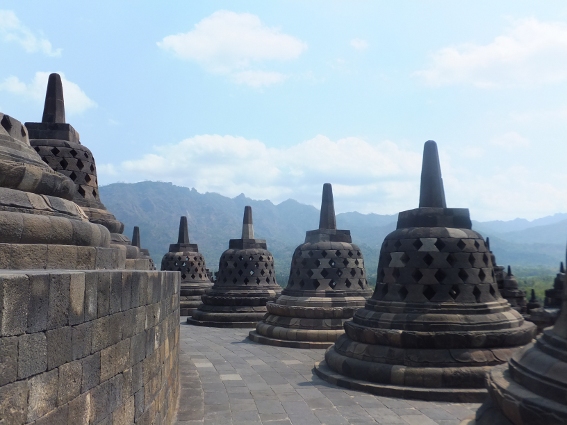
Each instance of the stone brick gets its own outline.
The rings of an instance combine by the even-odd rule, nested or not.
[[[68,269],[72,270],[76,269],[77,257],[77,247],[69,245],[51,245],[51,244],[47,246],[47,269]]]
[[[88,322],[72,327],[72,351],[73,360],[80,359],[87,356],[91,353],[92,342],[93,324],[92,322]]]
[[[97,310],[98,310],[97,298],[98,284],[98,274],[95,272],[86,272],[85,275],[85,296],[84,319],[86,321],[95,320],[98,316]]]
[[[77,270],[91,270],[95,269],[96,261],[96,247],[77,246]]]
[[[47,245],[43,244],[35,244],[31,245],[23,244],[12,245],[10,266],[14,269],[21,270],[27,270],[32,269],[45,268],[47,264]]]
[[[6,424],[22,424],[26,423],[28,404],[28,383],[24,381],[19,381],[8,385],[0,386],[0,422]]]
[[[109,397],[110,411],[114,411],[119,405],[121,405],[126,398],[123,393],[124,387],[124,378],[122,374],[120,374],[115,376],[109,380],[110,384],[110,393]]]
[[[146,354],[146,337],[145,332],[142,332],[133,336],[130,340],[130,357],[132,366],[140,362],[145,358]]]
[[[105,316],[93,321],[92,341],[92,345],[91,350],[93,353],[101,350],[111,345],[109,336],[110,318],[109,316]]]
[[[131,308],[135,308],[140,306],[140,273],[134,272],[129,272],[131,281]]]
[[[0,387],[16,380],[18,373],[18,337],[4,337],[0,339]]]
[[[122,272],[122,311],[126,311],[132,308],[132,272]]]
[[[80,394],[82,375],[82,365],[80,360],[79,360],[64,364],[59,367],[59,380],[58,397],[57,404],[60,406],[72,400]]]
[[[146,327],[145,322],[146,324],[146,306],[141,306],[137,308],[136,308],[134,313],[135,315],[135,327],[134,334],[142,333],[145,331]]]
[[[70,290],[70,301],[69,324],[72,325],[83,323],[84,319],[85,293],[85,275],[82,273],[74,273],[71,275]]]
[[[124,381],[124,393],[125,397],[129,397],[133,395],[132,386],[132,368],[130,368],[123,371]]]
[[[114,271],[110,273],[110,313],[113,314],[122,311],[122,273]]]
[[[132,392],[135,393],[139,391],[143,386],[142,362],[135,364],[132,368]]]
[[[123,314],[119,313],[109,316],[109,331],[108,329],[109,336],[109,340],[110,344],[115,344],[119,342],[122,336],[122,330],[123,324],[121,320]]]
[[[95,387],[91,392],[91,403],[93,414],[92,422],[97,423],[111,414],[110,406],[111,386],[110,381],[106,381]]]
[[[23,334],[27,328],[27,317],[30,293],[29,281],[27,275],[15,275],[5,274],[0,277],[0,336],[9,336]]]
[[[49,291],[50,279],[49,274],[33,274],[29,275],[30,287],[30,297],[28,311],[27,333],[32,333],[40,331],[44,331],[47,329],[47,325],[49,302]]]
[[[35,420],[43,416],[52,410],[56,408],[58,385],[58,370],[57,369],[43,373],[32,378],[28,382],[29,388],[29,392],[27,421],[30,422]]]
[[[134,333],[136,328],[135,319],[135,309],[130,309],[121,313],[122,333],[122,338],[130,338]]]
[[[80,396],[69,402],[69,414],[68,421],[69,425],[87,425],[90,423],[91,411],[91,393],[85,393]]]
[[[97,314],[99,318],[105,316],[109,315],[110,305],[110,273],[106,272],[97,273],[98,278],[97,291]]]
[[[50,276],[49,301],[49,305],[47,329],[52,329],[68,325],[69,318],[70,290],[70,284],[71,278],[69,273],[52,273]]]
[[[142,387],[139,391],[135,393],[134,397],[135,401],[135,419],[136,423],[138,423],[138,419],[142,416],[145,411],[146,404],[145,403],[145,399],[144,388]]]
[[[67,424],[68,422],[69,410],[69,406],[65,405],[60,407],[37,420],[33,425],[40,425]]]
[[[63,364],[72,361],[73,356],[72,339],[72,332],[71,327],[64,327],[55,329],[46,332],[47,342],[47,350],[48,370],[54,369]]]
[[[46,335],[40,332],[40,333],[29,334],[23,335],[18,338],[18,379],[23,379],[36,374],[43,372],[47,369],[47,344]]]
[[[101,359],[100,352],[98,352],[81,360],[82,366],[81,392],[85,392],[92,388],[96,387],[100,383],[101,363]]]
[[[130,346],[131,344],[130,339],[125,339],[116,344],[115,357],[115,373],[122,373],[130,367]]]
[[[132,396],[127,399],[125,403],[116,410],[113,414],[113,425],[128,425],[134,423],[134,414],[135,414],[134,410],[135,408],[134,397]]]

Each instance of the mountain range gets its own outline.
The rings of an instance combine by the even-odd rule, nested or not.
[[[178,229],[180,216],[187,215],[191,243],[198,244],[209,268],[215,272],[218,268],[218,260],[223,251],[228,248],[228,239],[240,237],[244,206],[252,205],[255,234],[257,238],[265,239],[276,261],[277,278],[280,285],[286,286],[291,257],[295,248],[304,241],[306,231],[318,228],[319,212],[315,207],[289,199],[277,205],[267,200],[253,200],[242,194],[232,199],[216,193],[200,193],[193,189],[176,186],[171,183],[145,181],[133,184],[116,183],[100,187],[101,200],[112,213],[125,224],[125,234],[131,236],[135,225],[140,226],[142,246],[148,248],[157,265],[161,265],[161,258],[168,250],[169,244],[177,242]],[[491,248],[495,254],[498,264],[519,268],[542,267],[549,270],[549,274],[556,272],[560,261],[565,260],[565,243],[567,239],[567,214],[556,214],[531,221],[519,218],[508,221],[473,222],[473,229],[490,238]],[[357,212],[337,213],[337,228],[350,230],[354,241],[362,250],[370,284],[375,284],[378,255],[384,237],[396,228],[397,215],[362,214]]]

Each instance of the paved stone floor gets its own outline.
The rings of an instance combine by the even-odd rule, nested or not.
[[[247,337],[249,330],[241,329],[222,329],[186,325],[183,320],[181,327],[180,361],[181,377],[181,389],[177,425],[209,424],[222,425],[254,425],[258,424],[281,425],[287,424],[300,425],[323,424],[333,425],[350,424],[458,425],[464,419],[472,416],[479,405],[426,402],[379,397],[330,385],[313,374],[312,370],[314,362],[323,358],[324,349],[309,350],[267,346],[251,342]]]

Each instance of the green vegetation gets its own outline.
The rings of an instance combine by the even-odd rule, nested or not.
[[[512,271],[518,281],[519,287],[525,291],[528,298],[531,296],[531,289],[534,289],[538,301],[543,304],[543,302],[545,295],[545,290],[552,288],[555,277],[559,269],[545,266],[513,266]]]

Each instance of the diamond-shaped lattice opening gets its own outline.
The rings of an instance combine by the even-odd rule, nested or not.
[[[239,256],[239,260],[242,261],[244,260],[244,258],[241,254],[241,256]]]
[[[489,258],[487,254],[485,253],[483,256],[483,261],[486,266],[488,266],[489,262]]]
[[[399,249],[400,248],[402,244],[400,240],[396,240],[394,244],[394,248],[397,249]]]
[[[72,179],[71,180],[75,181],[77,177],[76,173],[74,172],[73,172],[68,176]]]
[[[95,197],[97,197],[97,193],[95,189],[92,190],[93,197],[97,198]]]
[[[249,259],[248,259],[251,263],[253,260],[253,256],[249,256]]]
[[[259,263],[257,261],[254,266],[256,267],[254,268],[258,268],[259,267]]]
[[[247,278],[246,279],[245,277],[244,282],[246,285],[249,283],[249,279]]]
[[[5,130],[9,132],[12,126],[12,123],[9,116],[5,115],[4,115],[0,123],[5,129]]]
[[[336,286],[336,282],[333,280],[332,279],[329,283],[329,285],[333,290]]]
[[[475,286],[475,288],[473,290],[473,295],[475,296],[476,302],[480,302],[480,300],[481,290],[477,287],[479,286]]]
[[[351,257],[354,255],[352,251],[349,250],[348,252],[348,256]]]
[[[86,157],[88,160],[89,156],[87,152],[86,152],[84,152],[85,159]]]
[[[187,277],[185,276],[187,275],[183,274],[181,275],[182,279],[185,279]]]
[[[35,152],[39,152],[40,150],[40,148],[36,146],[34,149],[37,151]]]
[[[494,285],[489,285],[489,294],[490,292],[491,296],[496,297],[496,292],[493,286]]]
[[[397,280],[398,279],[400,275],[400,271],[399,268],[394,268],[392,272],[392,276]],[[421,279],[421,276],[420,277]]]
[[[26,132],[23,126],[21,128],[21,136],[24,137],[26,136]]]
[[[68,165],[68,162],[64,159],[62,159],[59,164],[60,164],[63,169],[66,169]]]
[[[309,251],[308,254],[310,257],[313,257],[314,253],[311,251]]]
[[[91,172],[94,172],[95,170],[95,168],[93,164],[91,164],[90,168]]]
[[[477,250],[480,248],[480,244],[479,244],[478,240],[475,240],[474,245]]]
[[[295,273],[298,277],[300,274],[300,270],[298,269],[297,268]]]
[[[418,239],[414,241],[412,245],[413,245],[416,250],[419,250],[423,245],[423,244],[420,239]]]
[[[388,289],[388,284],[383,284],[381,290],[382,298],[384,298],[385,297],[387,293],[389,288]]]
[[[270,278],[268,277],[266,277],[266,282],[270,283],[268,282],[270,282]]]
[[[441,251],[446,245],[442,240],[438,238],[434,244],[439,251]]]
[[[310,269],[309,269],[306,274],[307,274],[310,279],[313,275],[315,273]]]
[[[87,174],[85,176],[85,180],[88,184],[91,180],[91,177]]]
[[[468,260],[471,265],[472,266],[474,267],[475,266],[475,262],[476,260],[473,254],[471,253],[469,256]]]
[[[356,270],[355,269],[351,269],[350,274],[353,278],[356,274]]]
[[[461,250],[463,250],[466,246],[466,244],[461,238],[457,244],[457,247]]]
[[[79,169],[80,170],[81,170],[85,167],[84,166],[83,162],[79,159],[78,161],[77,159],[77,164],[76,164]]]
[[[330,260],[328,261],[330,262],[328,262],[331,267],[334,267],[336,264],[334,260],[332,259]]]
[[[259,285],[261,281],[260,278],[256,278],[256,283]],[[292,281],[291,280],[290,286],[292,286],[294,282]]]
[[[224,263],[224,267],[227,268],[228,266],[228,262],[225,261]]]
[[[255,270],[250,270],[249,273],[250,276],[253,276],[255,272],[253,271]]]
[[[428,252],[424,257],[423,259],[427,266],[430,266],[434,260],[434,259]]]
[[[337,272],[336,272],[339,277],[342,276],[343,272],[342,270],[338,269]]]
[[[259,256],[259,261],[263,261],[264,260],[263,256]]]
[[[52,154],[56,156],[60,153],[59,149],[58,149],[55,147],[51,149]]]
[[[321,275],[324,277],[322,278],[326,278],[328,275],[328,273],[326,269],[324,269],[321,271]]]
[[[248,262],[244,262],[243,267],[246,268],[248,267]]]
[[[326,258],[327,254],[328,255],[326,251],[324,250],[320,252],[322,253],[321,254],[323,258]]]
[[[305,267],[306,266],[308,262],[307,259],[304,258],[301,262],[301,265]]]
[[[192,274],[191,277],[193,279],[195,279],[196,275],[194,274]]]
[[[320,286],[320,285],[319,281],[315,280],[311,282],[313,283],[312,284],[315,290],[316,289]]]
[[[451,289],[449,290],[449,294],[455,301],[456,299],[460,293],[460,289],[458,285],[452,285]]]
[[[483,281],[484,283],[484,281],[486,277],[486,274],[485,273],[481,268],[479,272],[479,277],[482,283]]]
[[[337,250],[335,253],[337,257],[341,257],[341,253],[340,250]]]
[[[321,264],[320,260],[316,259],[318,260],[315,260],[315,263],[316,267],[319,267]]]
[[[422,272],[418,269],[416,269],[412,274],[413,280],[414,278],[415,282],[419,283],[419,281],[423,276]]]
[[[85,197],[85,193],[86,193],[84,189],[83,190],[82,186],[79,186],[78,190],[77,190],[82,197]]]
[[[232,281],[234,285],[235,284],[236,284],[238,280],[235,278],[234,277]]]
[[[460,269],[460,270],[458,274],[459,278],[461,278],[465,283],[468,278],[468,274],[464,269]]]
[[[434,276],[440,284],[441,283],[442,283],[446,276],[446,274],[442,269],[438,269]]]
[[[241,277],[243,273],[243,271],[242,270],[238,270],[238,273]]]
[[[357,251],[357,256],[359,257],[363,256],[362,255],[360,251]]]
[[[299,281],[299,286],[302,287],[304,286],[304,281],[302,280]]]
[[[355,265],[358,266],[360,264],[357,258],[355,261]]]
[[[398,290],[398,294],[399,296],[401,301],[405,300],[406,296],[407,298],[408,290],[403,286]]]
[[[74,158],[77,154],[77,153],[73,148],[70,152],[70,153]]]
[[[260,273],[263,277],[265,275],[265,271],[262,269]]]
[[[233,267],[235,267],[235,269],[238,265],[238,263],[237,262],[233,262]]]
[[[350,288],[352,284],[352,282],[347,278],[345,282],[345,285],[348,287],[346,288]]]
[[[342,263],[344,263],[342,264],[346,267],[348,264],[348,260],[345,258]]]
[[[448,261],[449,265],[454,266],[454,265],[457,261],[455,257],[451,254],[450,253],[447,257],[447,263]]]
[[[423,295],[428,299],[429,302],[435,296],[436,292],[431,285],[426,285],[423,291]]]

